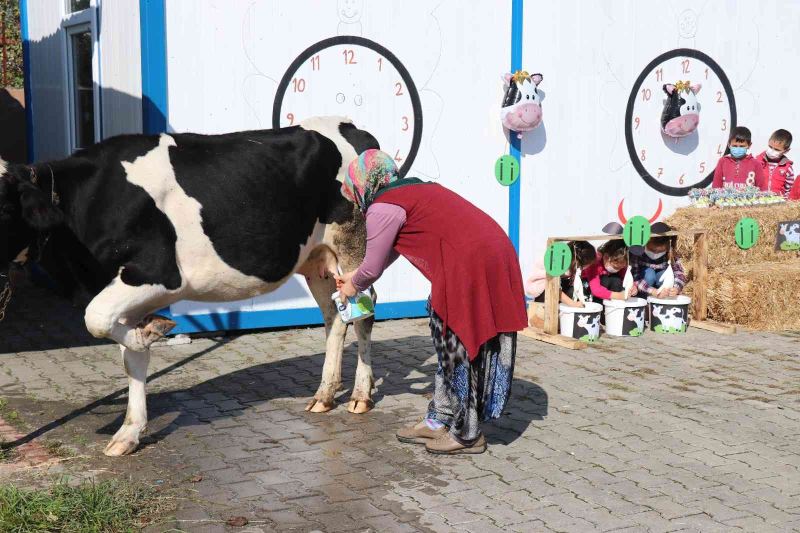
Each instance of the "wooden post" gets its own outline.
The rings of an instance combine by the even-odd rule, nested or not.
[[[544,332],[553,335],[558,335],[558,322],[560,295],[560,277],[556,276],[551,276],[547,274],[547,283],[545,291],[544,326]],[[555,242],[553,239],[548,239],[547,246],[548,247]]]
[[[708,252],[707,233],[704,231],[695,234],[694,243],[693,271],[694,275],[693,304],[693,319],[699,321],[705,321],[707,318],[707,304],[708,262]]]

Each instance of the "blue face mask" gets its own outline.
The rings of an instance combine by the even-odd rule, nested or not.
[[[730,147],[730,153],[734,159],[740,159],[742,158],[746,155],[747,151],[747,147]]]

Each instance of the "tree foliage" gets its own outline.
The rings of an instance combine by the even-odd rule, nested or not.
[[[22,42],[20,28],[19,0],[0,0],[0,28],[4,28],[4,34],[0,36],[0,85],[18,88],[23,88],[23,65]],[[5,67],[2,62],[3,50],[5,54]]]

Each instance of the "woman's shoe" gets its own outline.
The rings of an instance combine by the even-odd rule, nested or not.
[[[485,438],[482,433],[471,445],[464,445],[453,438],[448,432],[436,439],[426,443],[426,450],[431,453],[436,454],[452,455],[459,454],[479,454],[485,452],[487,447]]]
[[[442,436],[443,435],[447,435],[447,427],[443,426],[437,430],[430,429],[426,423],[425,419],[413,426],[401,429],[396,434],[397,440],[404,443],[419,444],[425,444]]]

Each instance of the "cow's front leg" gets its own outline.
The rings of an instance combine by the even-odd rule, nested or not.
[[[123,424],[105,448],[104,453],[109,456],[119,456],[132,453],[138,446],[140,436],[146,427],[147,418],[145,384],[147,375],[147,370],[150,358],[150,350],[134,351],[127,347],[121,346],[123,362],[129,385],[127,412]]]
[[[159,285],[148,285],[134,286],[125,284],[118,276],[90,302],[85,311],[85,323],[88,330],[93,336],[100,338],[109,338],[135,352],[146,351],[154,341],[163,336],[176,324],[162,317],[148,317],[143,323],[131,325],[122,321],[124,317],[136,316],[140,318],[146,314],[174,300],[166,288]]]
[[[358,340],[358,362],[356,371],[354,387],[348,407],[348,412],[359,414],[365,413],[372,409],[374,405],[371,398],[371,394],[374,381],[371,363],[371,335],[374,323],[374,317],[371,317],[355,322],[355,330]],[[374,290],[372,291],[373,302],[376,300]]]
[[[308,403],[305,410],[317,413],[326,412],[334,408],[334,396],[341,387],[341,368],[347,325],[340,319],[334,303],[330,297],[336,291],[335,280],[329,274],[327,278],[312,274],[307,279],[309,287],[322,312],[325,324],[326,340],[326,350],[320,385],[315,395]]]

